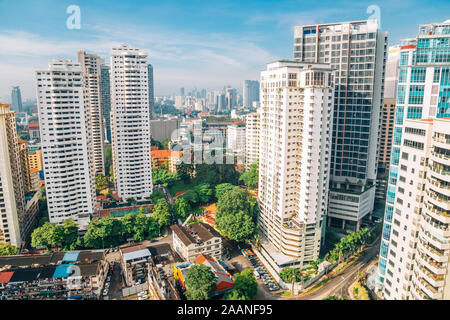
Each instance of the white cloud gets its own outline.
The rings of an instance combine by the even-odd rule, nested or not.
[[[155,70],[155,94],[168,94],[177,90],[176,88],[182,86],[188,87],[193,86],[209,88],[217,88],[228,84],[240,88],[243,80],[250,77],[254,79],[259,77],[259,72],[267,62],[276,59],[269,52],[256,44],[251,37],[214,33],[196,34],[186,34],[179,32],[158,29],[150,30],[138,29],[134,27],[117,29],[98,26],[86,26],[87,40],[77,41],[65,39],[58,39],[50,38],[37,34],[12,30],[0,31],[0,43],[2,43],[0,74],[7,76],[0,79],[0,96],[9,95],[11,85],[21,85],[23,97],[34,97],[34,70],[45,67],[51,59],[59,57],[76,59],[76,52],[81,49],[106,57],[113,46],[125,42],[140,48],[148,53]]]

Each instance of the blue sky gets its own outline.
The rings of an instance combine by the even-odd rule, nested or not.
[[[371,14],[366,12],[369,5],[378,5],[381,13],[381,31],[387,31],[390,45],[397,43],[402,39],[416,36],[419,24],[444,21],[450,18],[450,1],[435,0],[431,2],[411,0],[369,1],[315,1],[292,0],[268,1],[214,1],[153,1],[100,1],[0,0],[0,100],[9,100],[11,85],[21,85],[23,98],[35,98],[34,69],[46,67],[51,58],[69,58],[75,60],[77,50],[84,49],[108,59],[109,51],[114,44],[127,43],[140,48],[148,53],[155,70],[155,95],[165,95],[179,92],[179,87],[217,89],[229,84],[241,90],[243,79],[258,79],[260,70],[271,60],[293,57],[293,26],[298,25],[368,19]],[[81,8],[81,30],[70,30],[66,28],[67,7],[74,4]]]

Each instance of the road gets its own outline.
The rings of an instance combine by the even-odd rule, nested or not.
[[[380,242],[378,238],[375,245],[366,248],[361,256],[353,263],[349,266],[339,275],[333,278],[323,286],[310,294],[299,297],[292,297],[290,299],[301,300],[321,300],[329,296],[338,296],[350,299],[348,292],[349,287],[356,279],[356,275],[370,264],[376,257],[380,249]],[[289,296],[284,298],[289,299]]]

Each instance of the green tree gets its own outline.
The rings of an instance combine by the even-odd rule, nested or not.
[[[109,185],[108,180],[106,176],[102,174],[100,174],[95,177],[95,185],[97,192],[99,192],[107,188],[108,188]]]
[[[162,191],[155,191],[150,195],[150,199],[151,199],[153,204],[155,204],[157,203],[159,199],[165,199],[164,192]]]
[[[70,245],[76,241],[78,236],[78,227],[76,223],[71,219],[68,219],[63,221],[62,225],[63,233],[63,239],[62,243],[63,245],[66,249],[70,248]]]
[[[224,194],[233,189],[237,187],[235,186],[230,183],[221,183],[223,184],[218,184],[215,188],[215,198],[219,200]]]
[[[287,268],[283,268],[281,272],[280,271],[280,276],[283,280],[284,281],[288,283],[292,283],[292,291],[291,289],[292,293],[294,288],[294,283],[301,281],[301,276],[299,270],[300,269],[296,269],[288,267]]]
[[[225,214],[233,214],[239,211],[249,212],[249,196],[247,192],[239,188],[235,188],[226,192],[222,195],[217,203],[217,215],[219,216]]]
[[[149,232],[149,219],[144,215],[146,214],[137,214],[136,216],[135,223],[133,228],[134,234],[133,238],[137,241],[142,241],[148,236]]]
[[[205,204],[209,202],[212,200],[213,194],[213,189],[212,189],[210,184],[206,183],[203,183],[194,187],[194,190],[197,194],[200,202]]]
[[[177,182],[180,181],[180,177],[178,173],[173,173],[163,169],[153,169],[152,172],[152,180],[154,185],[158,185],[161,184],[166,187],[170,187],[171,186]]]
[[[167,203],[164,199],[159,199],[157,203],[154,208],[153,215],[152,215],[156,222],[159,227],[159,230],[164,227],[170,225],[171,221],[170,209],[168,204]]]
[[[181,220],[184,221],[189,215],[191,211],[191,208],[189,204],[184,197],[177,197],[174,202],[173,207],[174,213],[176,218]]]
[[[15,255],[18,253],[19,249],[19,248],[14,246],[9,243],[5,243],[7,244],[0,244],[0,256],[6,256]]]
[[[181,197],[185,199],[190,205],[194,207],[195,206],[199,203],[199,199],[198,194],[195,190],[191,189],[190,189],[180,196],[178,197]]]
[[[250,165],[250,170],[242,173],[240,177],[239,176],[239,181],[243,181],[245,185],[249,188],[253,189],[257,187],[258,183],[259,173],[259,166],[258,162],[257,162]]]
[[[84,236],[84,242],[86,247],[93,248],[102,248],[115,246],[119,244],[123,240],[122,233],[122,223],[117,219],[110,217],[105,217],[98,220],[93,220],[89,223],[88,228]]]
[[[246,241],[250,239],[253,235],[255,231],[255,224],[250,216],[248,212],[240,210],[236,213],[232,214],[217,214],[215,224],[218,230],[222,232],[227,238],[240,242]]]
[[[225,294],[222,299],[223,300],[250,300],[248,297],[236,290],[232,289],[226,293]]]
[[[238,291],[239,295],[245,297],[247,301],[251,299],[257,295],[258,288],[258,284],[254,276],[252,269],[246,269],[240,273],[235,276],[235,280],[234,287],[232,291]]]
[[[44,246],[48,248],[52,246],[57,246],[61,245],[64,239],[64,231],[63,227],[50,222],[46,222],[40,227],[34,230],[31,236],[32,241],[31,242],[32,247]]]
[[[208,266],[197,264],[195,264],[186,271],[185,282],[186,290],[186,296],[188,300],[206,300],[215,292],[216,288],[216,282],[217,280],[215,275]]]

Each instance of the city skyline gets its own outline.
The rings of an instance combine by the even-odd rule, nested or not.
[[[232,1],[224,4],[199,2],[159,4],[155,3],[145,4],[139,1],[129,7],[114,3],[98,2],[94,5],[83,1],[76,3],[81,12],[81,30],[71,30],[66,27],[66,21],[70,15],[65,12],[71,3],[65,1],[56,3],[50,1],[22,4],[20,8],[12,2],[1,1],[0,6],[0,41],[4,44],[1,55],[0,72],[10,76],[0,80],[0,100],[9,100],[11,86],[21,86],[23,100],[35,97],[33,70],[44,67],[53,58],[75,59],[78,50],[86,50],[108,61],[110,48],[125,42],[140,48],[149,55],[149,61],[155,68],[155,96],[170,95],[179,91],[179,87],[194,86],[208,89],[221,88],[225,83],[239,89],[243,80],[257,80],[266,63],[281,58],[292,59],[293,36],[294,26],[335,21],[367,20],[373,13],[367,13],[369,5],[377,5],[380,9],[381,31],[388,31],[388,45],[397,44],[401,39],[413,37],[418,25],[446,19],[444,9],[450,6],[442,0],[439,5],[416,11],[417,1],[410,1],[400,4],[388,2],[379,2],[374,4],[369,1],[355,3],[310,5],[306,11],[299,1],[285,1],[278,3],[269,1],[262,3],[248,2],[241,4]],[[5,13],[21,11],[21,16]],[[46,21],[36,26],[35,20]],[[186,9],[192,14],[186,17]]]

